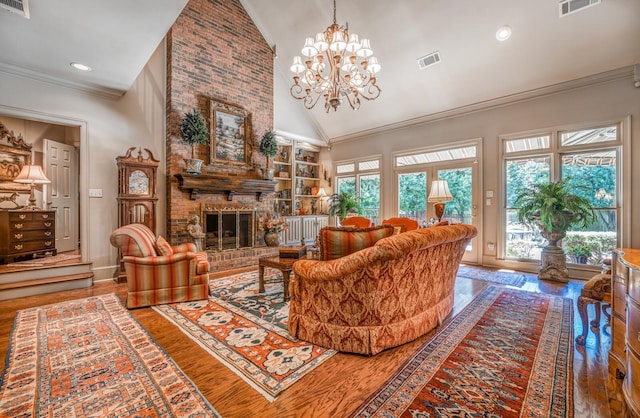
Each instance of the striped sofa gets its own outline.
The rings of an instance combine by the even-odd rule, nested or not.
[[[452,311],[454,299],[454,284],[460,261],[470,240],[477,235],[477,229],[472,225],[458,224],[410,231],[373,241],[371,246],[335,259],[323,260],[299,260],[293,264],[294,275],[289,284],[290,301],[288,328],[291,335],[297,338],[340,351],[372,355],[385,349],[409,342],[440,325]]]
[[[162,237],[157,237],[147,226],[140,224],[129,224],[113,231],[110,237],[111,244],[121,250],[126,273],[128,289],[126,304],[128,308],[135,308],[168,303],[207,299],[209,292],[208,280],[209,276],[209,264],[206,252],[196,252],[196,247],[192,242],[171,247]]]

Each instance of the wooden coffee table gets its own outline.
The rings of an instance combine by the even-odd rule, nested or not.
[[[264,284],[264,271],[265,267],[269,267],[281,271],[283,275],[284,296],[284,300],[289,300],[289,295],[288,288],[290,276],[292,269],[293,263],[301,259],[306,259],[305,255],[300,258],[282,258],[278,256],[271,256],[269,257],[263,257],[259,258],[259,293],[263,293],[265,291]]]

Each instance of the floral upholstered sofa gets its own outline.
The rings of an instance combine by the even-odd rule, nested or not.
[[[289,331],[294,337],[340,351],[373,355],[385,349],[409,342],[440,325],[452,311],[454,299],[454,284],[460,262],[468,242],[477,235],[477,229],[472,225],[457,224],[409,231],[377,240],[370,246],[331,260],[300,260],[293,264],[294,276],[289,285],[291,299],[288,325]],[[322,246],[323,238],[321,230],[320,242]]]

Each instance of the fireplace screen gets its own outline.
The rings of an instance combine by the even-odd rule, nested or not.
[[[233,250],[241,248],[248,248],[253,246],[255,231],[255,211],[247,210],[218,210],[216,211],[205,211],[203,217],[205,221],[205,246],[207,250]]]

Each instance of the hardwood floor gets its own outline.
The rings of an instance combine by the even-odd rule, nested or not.
[[[424,336],[412,342],[371,357],[350,354],[338,353],[284,392],[272,404],[226,367],[212,357],[173,325],[150,308],[143,308],[130,311],[170,355],[223,417],[345,417],[394,372],[407,356],[415,350],[428,336]],[[602,327],[596,335],[591,329],[588,335],[586,346],[574,346],[574,393],[575,417],[611,417],[607,389],[607,355],[610,342],[609,330]],[[67,291],[0,302],[0,361],[4,364],[16,311],[30,307],[107,293],[115,293],[123,300],[126,293],[126,284],[118,284],[109,281],[96,283],[90,288]],[[523,290],[564,296],[574,300],[574,307],[584,281],[573,280],[566,284],[535,280],[525,283]],[[489,284],[481,281],[458,279],[456,286],[454,314],[458,312]],[[581,333],[580,317],[574,308],[574,335]],[[230,273],[215,273],[213,279]],[[590,317],[593,318],[593,307],[590,307]]]

